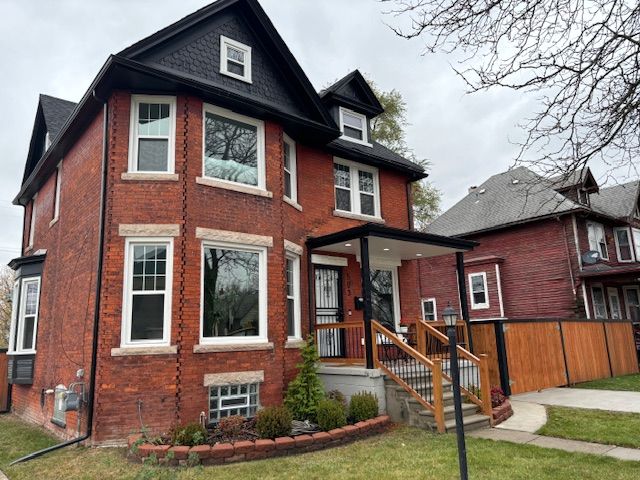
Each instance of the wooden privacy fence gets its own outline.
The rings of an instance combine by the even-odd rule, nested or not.
[[[0,349],[0,411],[4,411],[8,409],[8,368],[7,349]]]
[[[566,385],[626,374],[638,373],[638,353],[636,349],[632,323],[628,321],[614,320],[586,320],[536,319],[514,320],[510,319],[472,323],[471,329],[475,353],[487,353],[489,357],[489,371],[492,384],[501,385],[506,392],[513,394]]]

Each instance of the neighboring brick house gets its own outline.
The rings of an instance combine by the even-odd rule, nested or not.
[[[370,140],[370,120],[384,111],[358,70],[318,95],[256,0],[220,0],[110,57],[78,105],[46,96],[40,97],[23,183],[14,203],[25,206],[22,256],[10,262],[17,273],[9,375],[12,382],[12,410],[68,438],[90,431],[92,443],[116,442],[143,426],[156,431],[199,419],[202,411],[211,423],[228,414],[253,415],[259,406],[278,404],[299,360],[299,349],[314,317],[330,321],[370,319],[368,297],[375,316],[397,326],[420,316],[415,257],[471,249],[472,243],[411,232],[411,182],[425,177],[424,169]],[[364,295],[364,310],[359,306],[362,286],[358,245],[345,244],[328,253],[311,254],[306,241],[360,226],[380,236],[403,236],[403,252],[390,259],[388,244],[371,241],[371,295]],[[65,413],[53,399],[70,387],[88,396],[89,408]],[[318,298],[333,292],[336,305],[320,305]],[[412,248],[411,241],[435,242],[432,249]]]
[[[491,177],[481,185],[470,189],[468,195],[434,221],[428,228],[431,233],[454,236],[476,241],[480,244],[465,260],[471,320],[579,318],[604,318],[640,320],[640,213],[638,204],[640,185],[638,181],[607,187],[599,187],[588,168],[559,179],[545,180],[523,166]],[[424,319],[439,318],[448,301],[457,306],[457,297],[451,294],[457,283],[454,271],[450,267],[456,260],[450,256],[418,261]]]

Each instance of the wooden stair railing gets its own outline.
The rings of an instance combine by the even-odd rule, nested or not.
[[[441,359],[430,360],[408,345],[394,333],[389,330],[373,319],[371,324],[373,343],[373,350],[374,366],[382,370],[425,408],[433,412],[438,431],[442,433],[446,432],[443,396],[443,376]]]
[[[460,388],[472,402],[479,406],[483,413],[491,418],[492,414],[490,377],[488,357],[485,353],[476,356],[461,346],[457,345],[458,362],[461,366],[460,377]],[[451,368],[448,337],[428,323],[419,319],[416,325],[417,349],[422,356],[433,362],[437,359],[441,360],[443,367],[442,376],[451,382]]]

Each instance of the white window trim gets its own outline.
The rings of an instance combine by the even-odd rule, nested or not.
[[[607,307],[607,294],[603,285],[599,283],[597,284],[592,284],[590,288],[591,292],[592,307],[594,314],[594,319],[606,319],[609,315],[609,311]],[[598,316],[598,310],[596,307],[595,297],[594,293],[594,289],[600,289],[602,292],[603,304],[605,312],[603,317]]]
[[[17,313],[19,309],[19,303],[20,281],[16,280],[14,283],[14,290],[12,294],[12,301],[11,322],[9,340],[9,345],[8,349],[9,353],[14,353],[15,351],[14,347],[15,343],[16,331]]]
[[[619,227],[613,229],[616,251],[618,262],[623,263],[629,263],[635,261],[635,251],[633,237],[631,229],[627,227]],[[618,238],[618,232],[626,230],[629,242],[629,246],[631,253],[631,259],[626,260],[621,259],[621,253],[620,246]]]
[[[600,249],[599,243],[597,243],[597,238],[593,239],[596,243],[595,249],[593,247],[589,233],[590,226],[601,229],[605,246],[605,250],[606,256],[601,255],[601,259],[607,261],[609,260],[608,247],[606,239],[606,231],[604,225],[598,222],[588,221],[587,224],[587,235],[589,243],[589,249],[594,250],[601,254]]]
[[[635,256],[635,260],[640,262],[640,229],[636,228],[632,228],[631,231],[631,239],[634,252]]]
[[[640,298],[640,286],[630,285],[632,286],[625,286],[623,287],[623,291],[625,307],[625,312],[628,320],[632,318],[631,314],[630,305],[628,301],[627,292],[631,290],[635,290],[638,294],[638,298]]]
[[[476,272],[468,274],[469,292],[471,303],[471,307],[473,310],[486,309],[490,308],[488,284],[486,272]],[[476,303],[474,299],[473,290],[473,285],[472,278],[480,275],[483,279],[485,298],[486,301],[483,303]]]
[[[434,297],[431,297],[427,298],[423,298],[421,299],[421,303],[422,317],[423,321],[436,321],[438,320],[437,309],[437,305],[436,298]],[[432,320],[427,320],[426,317],[424,307],[424,303],[427,302],[433,302],[434,319]]]
[[[294,335],[292,336],[287,333],[287,337],[288,341],[297,340],[302,340],[301,323],[301,300],[300,277],[300,255],[288,252],[286,252],[285,259],[293,261],[293,297],[290,297],[287,291],[286,300],[293,299],[294,311]]]
[[[54,214],[50,224],[52,224],[58,221],[60,214],[60,200],[61,196],[60,189],[61,191],[62,168],[62,160],[58,165],[56,169],[55,195],[54,198]]]
[[[338,209],[335,196],[335,188],[347,189],[343,187],[337,187],[335,184],[335,175],[333,188],[334,190],[334,204],[335,206],[334,215],[340,216],[337,212],[345,214],[356,215],[366,220],[370,219],[374,221],[378,221],[383,220],[381,216],[380,199],[379,172],[377,168],[368,166],[340,158],[335,157],[333,162],[350,168],[350,186],[349,190],[351,198],[352,211]],[[374,201],[374,215],[370,215],[361,213],[361,209],[358,171],[367,172],[373,174],[374,193],[373,191]]]
[[[18,300],[18,305],[16,315],[12,315],[12,326],[10,336],[9,354],[36,354],[36,349],[38,328],[39,316],[39,308],[41,289],[41,277],[26,277],[20,280],[20,290]],[[33,332],[33,340],[32,347],[25,349],[22,347],[24,338],[26,294],[26,284],[33,282],[37,283],[37,296],[34,323]]]
[[[243,81],[250,84],[252,83],[252,48],[242,43],[222,35],[220,37],[220,73],[227,76]],[[227,69],[227,57],[228,45],[244,52],[245,56],[245,60],[243,64],[232,59],[233,62],[244,66],[244,76],[232,72]]]
[[[229,345],[268,344],[268,292],[267,247],[228,242],[204,240],[201,245],[200,306],[200,330],[199,337],[200,345]],[[259,303],[259,336],[221,337],[203,337],[204,323],[204,257],[206,248],[217,248],[241,251],[245,252],[258,253],[259,257],[259,281],[258,285]]]
[[[291,183],[291,195],[290,197],[284,194],[284,198],[292,202],[297,203],[298,199],[297,190],[297,163],[296,142],[294,141],[285,133],[283,136],[283,150],[284,148],[284,144],[289,144],[290,160],[290,167],[288,171],[290,175]],[[284,167],[284,149],[283,151],[283,170],[286,171],[288,170]]]
[[[618,306],[617,311],[618,315],[618,319],[622,319],[622,305],[620,296],[619,291],[617,287],[609,287],[605,290],[607,290],[607,297],[609,304],[609,312],[610,318],[614,318],[614,310],[613,305],[612,298],[616,297]]]
[[[34,244],[34,239],[36,219],[36,200],[38,195],[36,192],[32,198],[32,204],[30,216],[30,222],[29,231],[28,244],[27,249],[32,249]]]
[[[172,301],[173,287],[173,237],[130,237],[125,239],[125,246],[124,265],[122,322],[121,327],[121,348],[133,348],[157,346],[170,346]],[[167,244],[167,259],[165,277],[165,293],[163,331],[163,338],[156,340],[130,340],[131,334],[131,313],[133,291],[131,287],[134,260],[132,255],[134,246],[141,244]]]
[[[341,139],[356,143],[367,146],[372,147],[372,145],[369,141],[368,136],[368,126],[367,117],[364,115],[343,107],[339,107],[339,111],[340,131],[342,132]],[[344,134],[344,112],[354,116],[359,117],[362,121],[363,131],[363,139],[361,140],[354,138],[348,136]]]
[[[264,121],[239,114],[227,109],[222,108],[209,104],[203,104],[202,130],[202,179],[208,180],[212,180],[223,185],[238,186],[247,189],[255,190],[264,193],[264,196],[271,196],[271,193],[266,191],[266,172],[265,149],[265,130]],[[206,146],[205,142],[206,134],[206,113],[211,113],[219,116],[251,125],[257,128],[256,134],[257,136],[256,147],[258,179],[258,185],[251,185],[240,182],[236,182],[206,175],[205,160]]]
[[[158,175],[175,175],[175,151],[176,117],[176,97],[171,96],[151,95],[131,95],[129,142],[128,173],[140,173]],[[170,128],[168,138],[168,146],[167,171],[150,171],[146,170],[140,171],[137,168],[138,144],[138,138],[166,138],[162,136],[139,136],[137,129],[139,103],[154,103],[169,104],[169,122]]]

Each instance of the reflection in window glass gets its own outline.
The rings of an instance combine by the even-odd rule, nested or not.
[[[378,270],[372,269],[370,274],[371,280],[371,290],[372,312],[373,318],[391,330],[395,332],[395,314],[393,292],[393,276],[391,270]]]

